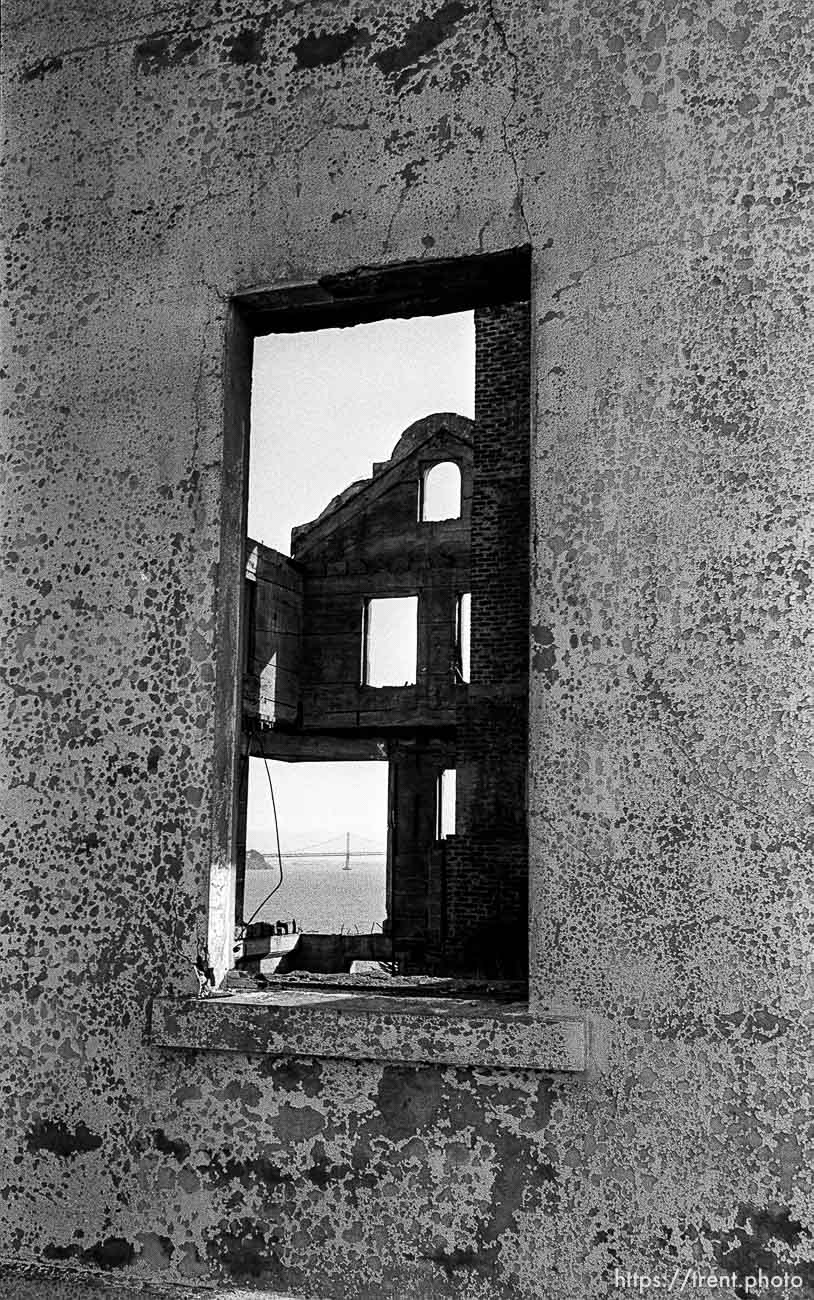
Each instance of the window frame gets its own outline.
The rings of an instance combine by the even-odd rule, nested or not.
[[[306,331],[396,317],[446,314],[531,298],[531,249],[526,245],[496,253],[364,267],[302,283],[239,291],[230,300],[224,339],[223,453],[220,510],[220,553],[217,567],[215,613],[216,648],[213,762],[209,880],[201,901],[205,914],[199,932],[199,962],[207,967],[216,986],[232,965],[240,789],[242,683],[247,631],[244,594],[244,553],[247,526],[251,388],[254,338],[269,333]]]
[[[220,501],[220,552],[214,573],[216,654],[213,694],[214,749],[212,770],[210,871],[200,875],[198,966],[215,983],[231,968],[239,797],[240,715],[244,653],[244,572],[253,337],[264,332],[275,311],[282,311],[289,328],[317,328],[312,302],[334,302],[333,324],[397,315],[430,314],[432,302],[439,313],[527,300],[534,316],[529,246],[500,254],[362,270],[303,286],[237,293],[230,303],[224,338],[223,456]],[[398,1064],[537,1071],[543,1074],[581,1075],[603,1067],[607,1058],[586,1016],[577,1010],[547,1009],[544,991],[530,987],[530,1003],[499,1004],[470,998],[464,1005],[448,998],[351,996],[345,999],[310,991],[292,998],[278,993],[206,996],[207,984],[201,976],[197,994],[157,996],[148,1002],[144,1042],[164,1052],[206,1051]],[[533,949],[533,928],[529,926],[529,946]]]

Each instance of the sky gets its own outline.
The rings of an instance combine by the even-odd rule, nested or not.
[[[351,846],[384,849],[386,844],[388,764],[384,761],[360,761],[292,763],[270,760],[268,774],[263,759],[253,757],[250,761],[247,845],[260,851],[274,853],[276,844],[268,775],[272,780],[283,852],[312,847],[329,839],[338,841],[334,848],[343,847],[346,831],[351,833]],[[375,842],[361,844],[361,838]]]
[[[388,459],[402,432],[414,421],[439,410],[474,416],[474,324],[472,312],[384,321],[347,328],[265,336],[255,340],[252,394],[248,533],[252,537],[289,555],[291,527],[314,519],[335,495],[356,479],[370,476],[373,461]],[[288,764],[270,763],[284,851],[351,831],[385,846],[387,763]],[[275,845],[267,775],[261,760],[251,760],[248,811],[248,846],[262,851]]]
[[[291,527],[314,519],[338,492],[355,480],[370,475],[373,461],[388,459],[401,433],[414,421],[437,411],[452,411],[471,418],[474,414],[474,327],[473,313],[383,321],[348,328],[266,336],[255,340],[252,394],[248,534],[289,555]]]

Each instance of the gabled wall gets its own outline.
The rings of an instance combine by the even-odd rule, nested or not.
[[[469,589],[473,424],[462,416],[436,414],[418,422],[403,434],[389,461],[375,465],[373,478],[348,489],[316,520],[293,530],[292,555],[303,577],[304,605],[302,680],[302,725],[305,730],[428,728],[455,725],[456,687],[453,674],[456,593]],[[364,601],[374,598],[418,595],[418,644],[414,686],[372,687],[361,682]],[[462,475],[462,509],[460,517],[432,523],[418,520],[418,486],[425,466],[445,460],[458,462]]]

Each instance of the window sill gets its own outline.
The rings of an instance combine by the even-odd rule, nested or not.
[[[394,997],[358,992],[287,989],[270,992],[241,993],[204,999],[154,999],[148,1041],[159,1048],[427,1065],[488,1067],[552,1072],[578,1072],[586,1069],[586,1028],[580,1016],[530,1015],[527,1003],[497,1004],[493,1002],[429,997]]]

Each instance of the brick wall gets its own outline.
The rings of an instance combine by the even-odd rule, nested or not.
[[[527,830],[526,797],[528,693],[529,548],[529,306],[524,302],[476,311],[476,416],[470,569],[472,598],[471,678],[456,713],[458,749],[458,796],[456,838],[448,847],[445,859],[447,966],[494,975],[523,975],[527,962]]]

